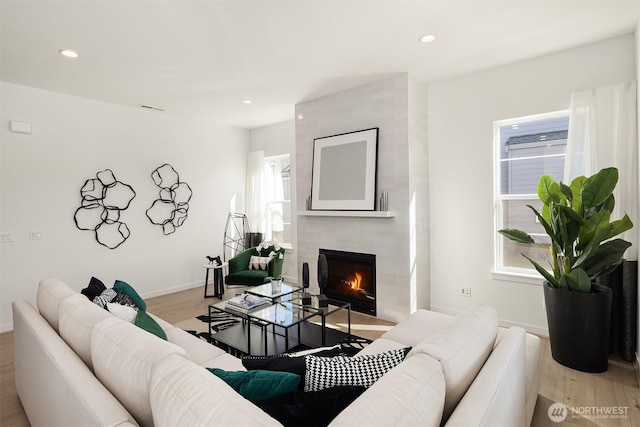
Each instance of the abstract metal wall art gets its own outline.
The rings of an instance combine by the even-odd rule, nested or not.
[[[174,233],[177,227],[181,226],[187,218],[189,206],[188,203],[192,195],[192,191],[188,184],[184,182],[180,182],[179,175],[172,166],[168,164],[164,164],[152,172],[151,176],[155,184],[160,188],[159,197],[145,213],[151,222],[151,223],[162,226],[164,235],[168,235]]]
[[[81,188],[80,193],[82,198],[81,205],[75,212],[74,219],[76,226],[81,230],[94,231],[96,240],[102,245],[110,249],[114,249],[121,245],[131,234],[126,224],[120,221],[120,212],[128,208],[136,194],[132,187],[117,180],[110,168],[96,173],[96,179],[88,179]]]

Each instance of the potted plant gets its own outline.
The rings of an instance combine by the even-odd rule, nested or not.
[[[624,253],[631,243],[614,237],[632,228],[633,224],[626,214],[619,220],[610,220],[615,203],[613,192],[618,180],[618,169],[606,168],[588,178],[581,176],[573,180],[570,186],[557,182],[548,175],[541,176],[537,188],[538,196],[543,205],[541,212],[529,205],[551,240],[549,257],[550,271],[523,254],[546,280],[543,284],[552,355],[555,360],[568,367],[587,372],[602,372],[607,370],[612,296],[612,289],[594,284],[596,277],[612,272],[622,261]],[[528,233],[515,229],[504,229],[497,231],[511,240],[522,243],[546,246],[536,242]]]

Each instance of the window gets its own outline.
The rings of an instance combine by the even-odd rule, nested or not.
[[[265,211],[266,227],[266,240],[274,239],[286,248],[291,248],[292,238],[290,171],[291,173],[290,154],[277,156],[266,157],[264,161],[265,191],[265,197],[266,207]]]
[[[544,230],[533,213],[526,205],[531,205],[540,211],[542,205],[537,195],[537,184],[541,175],[548,174],[558,181],[563,179],[565,157],[569,118],[568,111],[557,112],[494,122],[494,140],[496,152],[495,183],[496,193],[496,230],[507,228],[515,228],[528,232],[537,242],[550,243]],[[496,232],[496,243],[495,268],[497,272],[519,274],[536,274],[531,265],[521,254],[525,254],[543,265],[548,265],[546,258],[549,249],[510,241]]]

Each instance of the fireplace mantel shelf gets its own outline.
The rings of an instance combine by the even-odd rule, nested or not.
[[[349,217],[372,218],[390,218],[395,217],[395,211],[332,211],[310,210],[307,211],[298,211],[298,216],[308,216],[331,217]]]

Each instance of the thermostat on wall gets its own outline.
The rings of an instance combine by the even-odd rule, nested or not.
[[[27,134],[31,134],[32,132],[32,128],[31,123],[15,121],[10,121],[10,130],[11,132]]]

